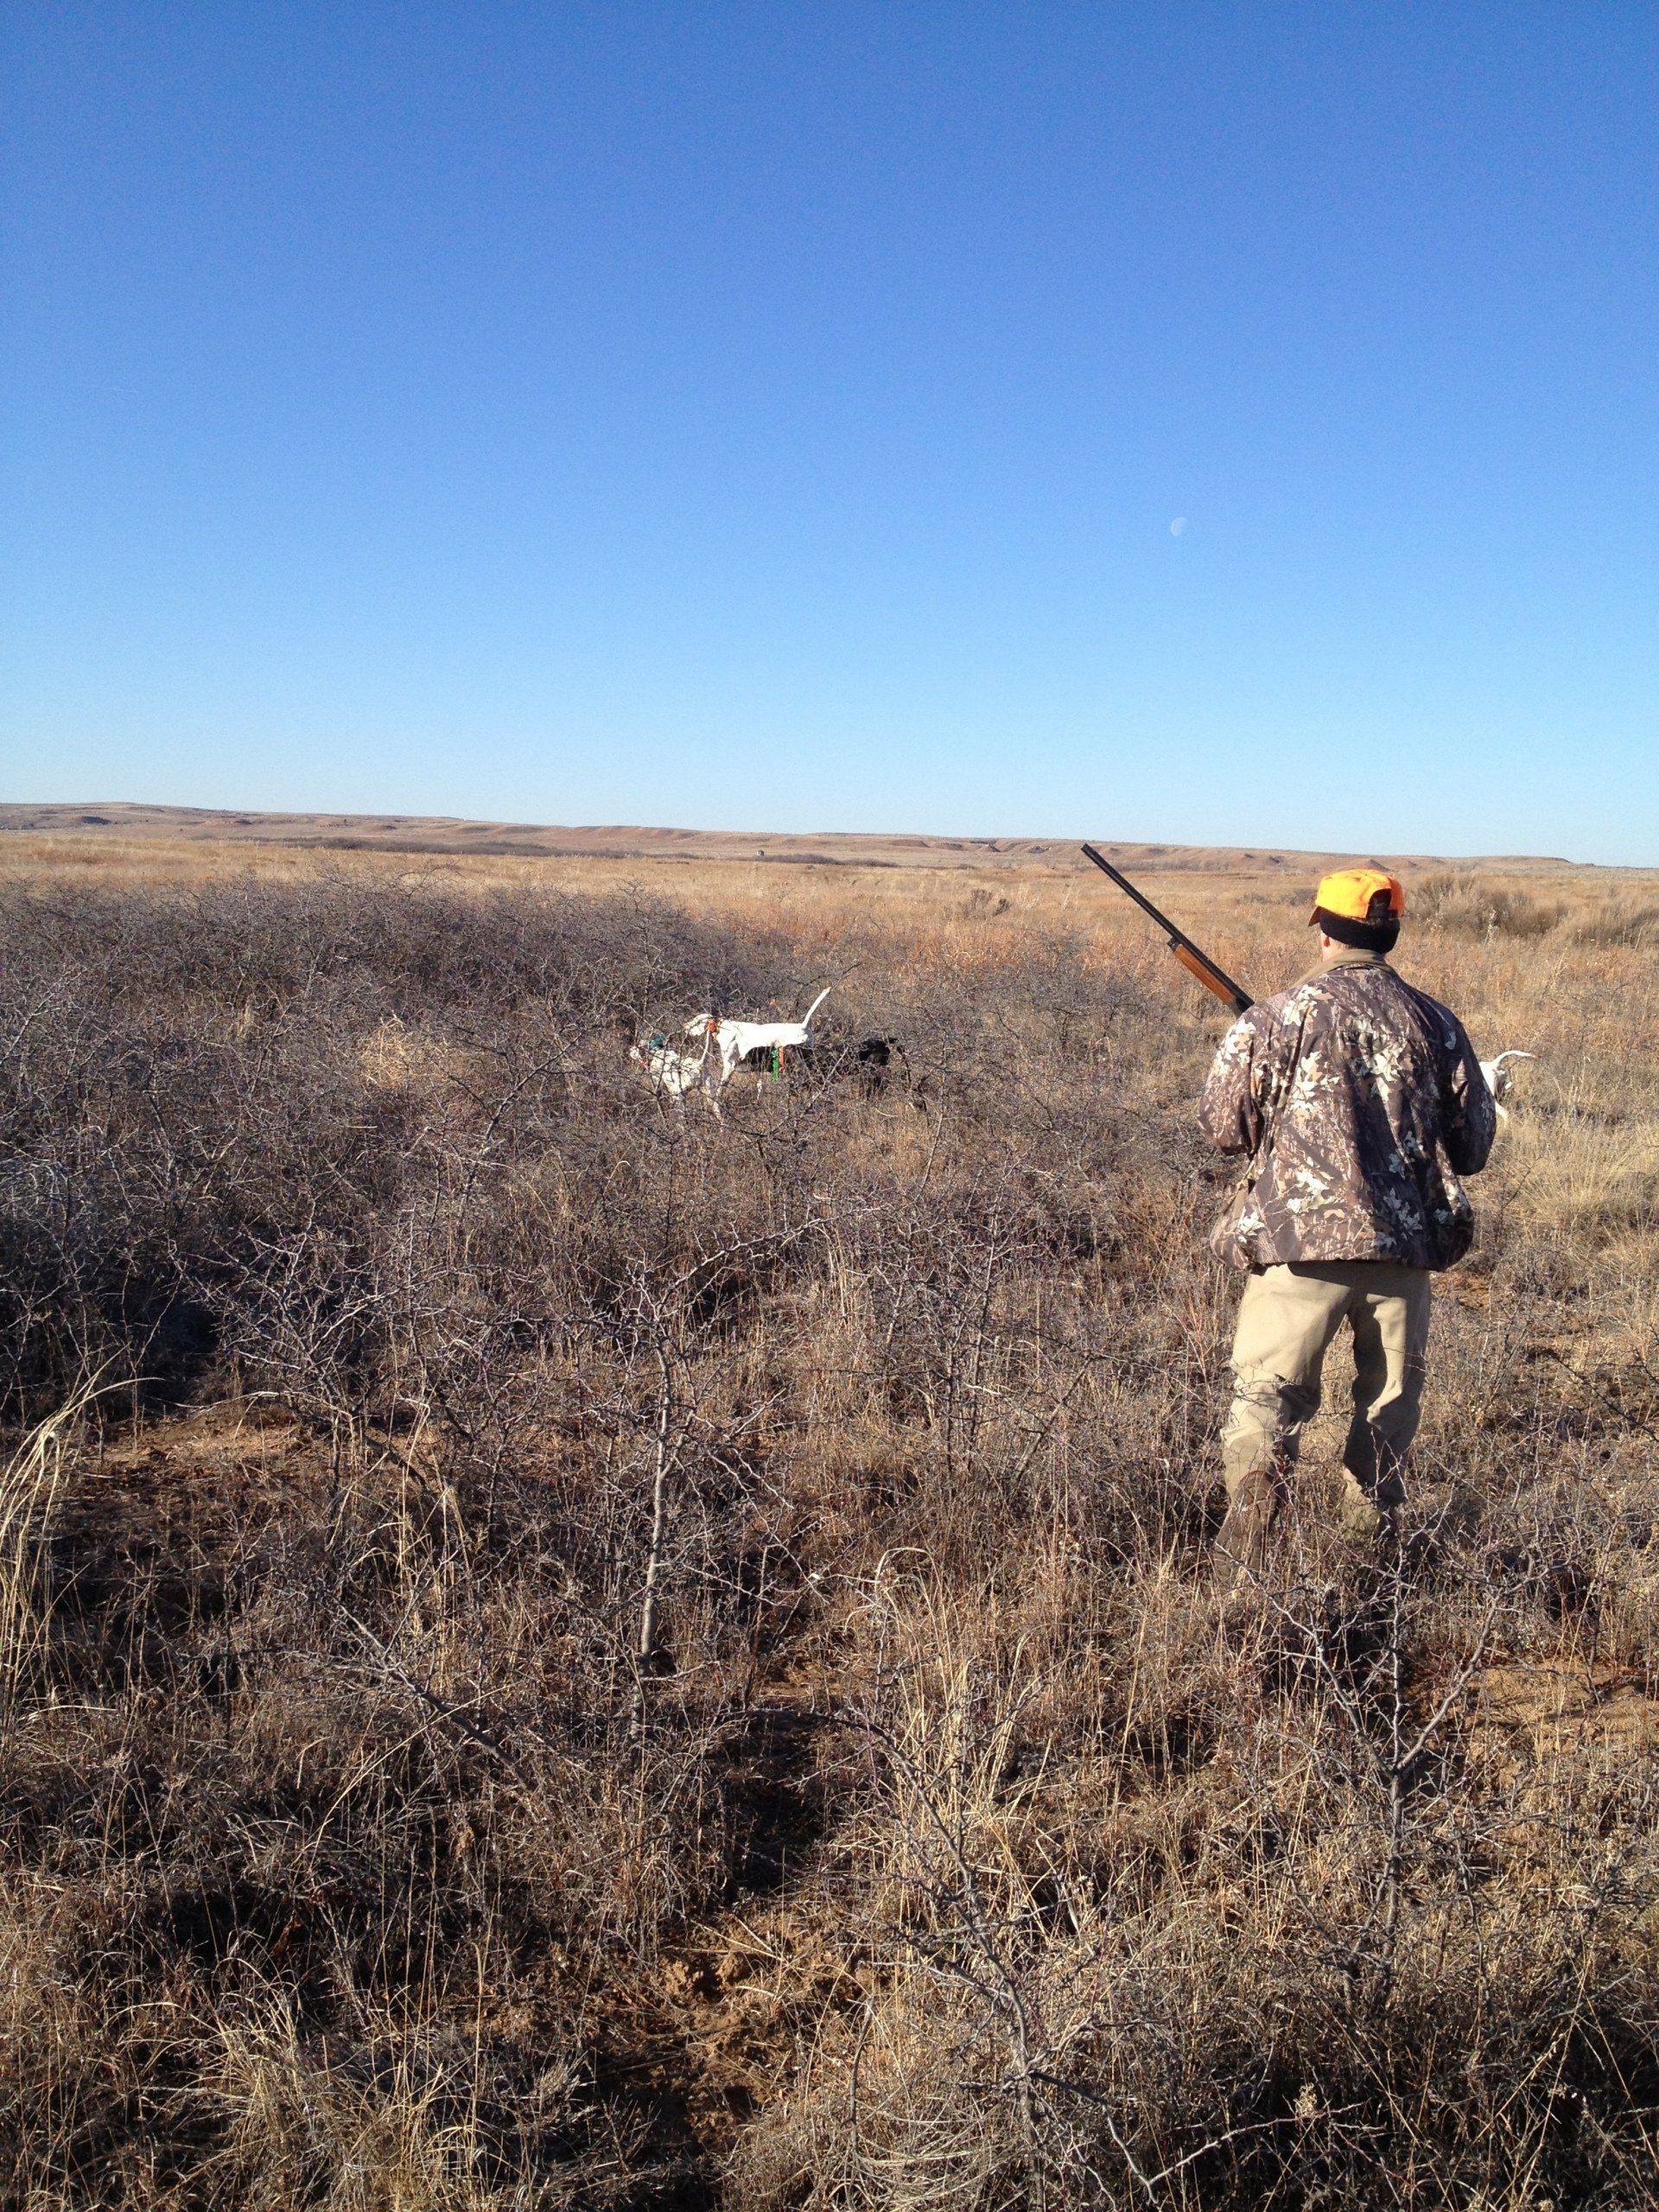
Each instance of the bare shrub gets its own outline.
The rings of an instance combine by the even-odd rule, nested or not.
[[[1573,933],[1577,941],[1586,945],[1626,948],[1651,947],[1659,943],[1659,905],[1618,900],[1576,922]]]
[[[1473,875],[1436,873],[1413,885],[1408,907],[1413,920],[1439,930],[1488,937],[1502,936],[1526,939],[1545,937],[1560,924],[1567,912],[1565,903],[1544,901],[1521,889],[1490,884]]]
[[[454,893],[353,879],[7,892],[0,1177],[5,1405],[16,1446],[0,1494],[0,2197],[52,2206],[1213,2206],[1637,2202],[1650,2166],[1656,2011],[1651,1953],[1659,1361],[1647,1154],[1657,1113],[1631,947],[1559,932],[1537,1036],[1556,1081],[1507,1135],[1488,1180],[1481,1247],[1437,1308],[1436,1388],[1417,1471],[1408,1573],[1379,1579],[1342,1554],[1319,1491],[1339,1423],[1315,1429],[1275,1601],[1254,1637],[1224,1635],[1205,1574],[1230,1291],[1203,1249],[1220,1185],[1186,1119],[1215,1023],[1141,944],[1012,907],[988,931],[951,894],[883,914],[810,906],[792,932],[691,918],[639,894]],[[733,1087],[724,1122],[669,1109],[626,1065],[625,1038],[711,1003],[787,1013],[835,974],[817,1068]],[[1497,928],[1431,932],[1432,986],[1511,1020],[1530,958]],[[1267,906],[1224,924],[1217,950],[1253,978],[1300,959]],[[843,1072],[867,1033],[900,1037],[913,1080],[874,1096]]]

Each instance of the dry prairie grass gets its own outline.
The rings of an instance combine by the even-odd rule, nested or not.
[[[1655,1628],[1659,1625],[1659,996],[1640,880],[1523,873],[1432,886],[1402,964],[1463,1011],[1479,1045],[1537,1052],[1479,1197],[1481,1243],[1444,1287],[1407,1573],[1379,1578],[1340,1553],[1326,1508],[1335,1416],[1313,1438],[1276,1609],[1254,1641],[1222,1634],[1204,1574],[1232,1290],[1202,1248],[1220,1189],[1191,1131],[1191,1103],[1219,1021],[1107,886],[1064,873],[321,854],[13,838],[5,846],[3,1386],[14,1447],[0,1496],[0,2196],[21,2206],[499,2207],[1630,2206],[1650,2201],[1659,2065]],[[818,1070],[734,1096],[725,1123],[664,1111],[630,1078],[625,1036],[706,1002],[788,1011],[833,979]],[[1304,890],[1274,870],[1147,880],[1235,972],[1265,991],[1305,964]],[[866,1029],[903,1037],[917,1082],[871,1097],[835,1067]]]

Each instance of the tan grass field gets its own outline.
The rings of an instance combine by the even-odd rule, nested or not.
[[[170,835],[89,808],[5,830],[8,1471],[0,1496],[0,2201],[28,2206],[632,2207],[1621,2207],[1654,2202],[1659,2066],[1659,874],[1518,861],[1411,861],[1401,968],[1462,1014],[1480,1051],[1533,1051],[1478,1200],[1478,1247],[1442,1284],[1406,1571],[1382,1576],[1343,1552],[1328,1509],[1344,1376],[1334,1356],[1271,1611],[1253,1635],[1226,1632],[1205,1575],[1233,1284],[1204,1249],[1224,1186],[1192,1133],[1192,1102],[1224,1020],[1116,892],[1065,848],[680,849],[409,851],[335,827]],[[1122,849],[1145,889],[1259,995],[1302,972],[1310,879],[1323,857]],[[704,1005],[785,1015],[830,983],[817,1065],[734,1090],[722,1122],[652,1098],[624,1047]],[[899,1038],[905,1065],[873,1091],[847,1063],[863,1034]]]

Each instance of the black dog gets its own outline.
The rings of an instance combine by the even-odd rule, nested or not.
[[[905,1075],[908,1077],[908,1064],[902,1044],[895,1038],[872,1035],[861,1039],[856,1048],[855,1059],[861,1090],[866,1097],[879,1097],[886,1090],[895,1056],[903,1065]]]

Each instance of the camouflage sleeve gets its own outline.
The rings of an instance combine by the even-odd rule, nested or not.
[[[1223,1154],[1253,1153],[1260,1141],[1262,1124],[1256,1094],[1256,1058],[1261,1039],[1255,1008],[1233,1023],[1223,1039],[1207,1078],[1199,1107],[1199,1125],[1207,1140]]]
[[[1454,1173],[1464,1176],[1479,1172],[1487,1163],[1497,1128],[1497,1105],[1482,1073],[1476,1054],[1460,1024],[1453,1023],[1455,1036],[1443,1084],[1440,1105],[1442,1134],[1447,1158]]]

